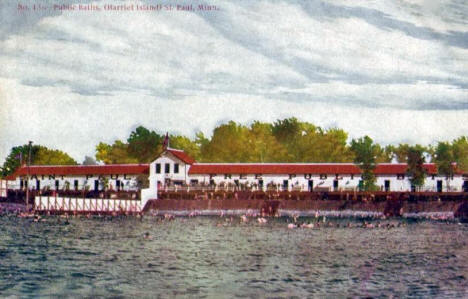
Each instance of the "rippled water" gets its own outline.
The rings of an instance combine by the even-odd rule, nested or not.
[[[389,297],[468,297],[468,224],[423,221],[409,222],[403,227],[366,229],[362,228],[324,227],[317,229],[287,229],[287,218],[271,219],[264,225],[255,222],[241,223],[238,217],[231,223],[222,218],[213,217],[177,218],[173,221],[163,221],[155,217],[147,217],[142,221],[135,218],[119,218],[71,219],[67,225],[62,218],[50,217],[44,222],[34,222],[30,219],[2,216],[0,220],[0,291],[2,297],[12,295],[29,296],[46,296],[167,297],[179,296],[184,297],[353,297],[358,296]],[[343,225],[348,222],[361,223],[357,220],[341,219],[330,221]],[[151,239],[144,239],[145,232],[150,232]],[[387,220],[395,223],[402,220]],[[315,220],[308,218],[300,221]]]

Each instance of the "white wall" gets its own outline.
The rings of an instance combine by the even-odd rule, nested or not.
[[[34,176],[30,177],[28,185],[30,190],[36,190],[36,181],[39,180],[41,190],[48,187],[51,190],[56,190],[56,179],[59,183],[59,190],[64,190],[66,186],[66,182],[69,182],[69,190],[75,190],[74,181],[78,180],[78,190],[82,190],[88,187],[90,191],[94,190],[95,180],[99,180],[99,190],[103,190],[103,186],[100,180],[104,178],[108,179],[108,189],[117,190],[117,180],[121,181],[121,186],[120,190],[125,191],[137,191],[137,175],[131,174],[133,175],[91,175],[93,176],[76,175],[54,176],[56,177],[45,175]],[[26,181],[26,177],[18,177],[9,188],[19,190],[21,185],[21,180]]]
[[[191,180],[196,180],[201,184],[209,185],[211,178],[217,186],[222,183],[227,183],[235,184],[236,179],[241,184],[258,184],[258,180],[263,179],[264,190],[271,183],[278,185],[281,191],[284,180],[288,180],[289,190],[299,188],[303,191],[307,191],[309,178],[305,178],[303,174],[290,178],[289,175],[263,175],[259,179],[254,175],[249,175],[241,176],[237,174],[232,174],[230,178],[225,178],[224,173],[210,177],[210,175],[193,175],[187,176],[186,184],[189,184]],[[443,192],[450,191],[462,191],[463,180],[461,175],[457,175],[452,179],[448,180],[442,176],[434,176],[434,180],[430,174],[426,179],[421,191],[437,191],[437,180],[443,180]],[[385,190],[385,180],[390,181],[390,191],[411,191],[411,184],[409,178],[405,175],[403,179],[399,179],[396,174],[390,175],[376,175],[376,184],[381,190]],[[338,184],[338,190],[342,191],[349,190],[357,190],[361,179],[361,175],[351,175],[339,175]],[[336,178],[335,174],[330,174],[325,178],[321,178],[319,174],[313,174],[310,178],[313,182],[313,187],[316,188],[334,190],[333,185]],[[447,188],[447,180],[449,183],[450,189]]]
[[[291,177],[288,175],[278,175],[270,174],[262,175],[260,179],[253,175],[247,175],[243,176],[232,174],[230,179],[225,177],[224,175],[216,175],[211,178],[218,186],[221,182],[234,184],[235,180],[238,180],[240,184],[258,184],[259,180],[263,180],[264,189],[266,189],[267,185],[273,183],[271,184],[279,185],[279,189],[283,189],[283,180],[288,180],[288,190],[299,188],[304,191],[308,190],[309,180],[312,180],[314,188],[328,188],[333,191],[333,183],[336,178],[335,174],[327,175],[326,178],[322,177],[322,179],[319,174],[314,174],[307,178],[302,174]],[[338,190],[352,190],[358,187],[360,175],[340,175],[338,181]],[[210,175],[191,175],[188,181],[195,179],[200,183],[209,184],[210,180]]]
[[[8,181],[4,180],[0,180],[0,197],[7,197],[7,191],[8,185]]]
[[[150,189],[153,184],[157,184],[157,181],[160,181],[163,186],[166,179],[170,179],[172,181],[178,181],[189,182],[190,180],[188,176],[189,165],[186,165],[185,163],[169,153],[165,153],[150,164]],[[160,173],[156,173],[156,167],[157,163],[161,165],[161,169]],[[174,167],[175,163],[179,165],[179,172],[177,173],[174,172]],[[169,166],[169,171],[167,174],[165,171],[165,166],[167,163]]]

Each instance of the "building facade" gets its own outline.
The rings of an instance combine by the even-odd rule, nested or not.
[[[359,190],[361,182],[361,170],[355,164],[349,163],[198,163],[182,151],[169,148],[150,164],[149,169],[150,188],[168,188],[180,186],[233,186],[258,190],[273,189],[277,190],[318,191],[344,191]],[[374,172],[376,176],[376,185],[383,191],[416,191],[407,174],[407,164],[382,163],[377,165]],[[435,164],[429,163],[424,165],[427,175],[424,185],[418,191],[444,192],[449,191],[458,192],[463,191],[468,192],[468,177],[457,171],[453,176],[449,177],[438,175]]]
[[[16,190],[24,190],[28,188],[31,190],[54,190],[58,191],[69,190],[79,190],[100,191],[104,190],[125,191],[137,191],[140,189],[139,182],[139,176],[148,174],[148,164],[115,164],[113,165],[93,165],[51,166],[25,166],[21,167],[14,173],[5,179],[9,181],[8,188]]]
[[[232,188],[256,190],[321,191],[352,191],[360,189],[361,179],[361,170],[355,164],[349,163],[198,163],[183,151],[171,148],[167,148],[156,160],[149,164],[96,165],[86,166],[24,166],[20,168],[12,175],[7,178],[10,182],[7,188],[19,190],[28,187],[32,190],[82,190],[99,191],[103,190],[128,191],[137,191],[141,189],[142,174],[148,176],[149,182],[149,188],[142,190],[142,198],[157,198],[157,190],[184,188],[208,187],[217,188]],[[406,173],[407,164],[381,163],[375,168],[376,184],[381,191],[416,191]],[[463,191],[468,193],[468,175],[457,172],[451,177],[439,176],[435,165],[429,163],[424,165],[427,175],[424,186],[417,191],[445,192],[449,191],[458,192]]]

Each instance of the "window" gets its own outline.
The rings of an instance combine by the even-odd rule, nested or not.
[[[351,179],[354,179],[354,174],[351,174]]]
[[[397,179],[399,180],[403,180],[405,177],[405,175],[403,174],[397,174]]]
[[[120,180],[116,180],[116,185],[117,191],[120,191],[121,187],[121,181]]]
[[[165,173],[170,173],[170,165],[171,164],[167,163],[165,165]]]
[[[156,173],[161,173],[161,164],[160,163],[156,163],[156,171],[155,169]]]
[[[77,191],[78,189],[78,180],[74,180],[74,190]]]
[[[59,180],[55,180],[55,189],[58,190],[59,190]]]
[[[327,174],[320,174],[320,179],[327,179]]]
[[[180,164],[176,163],[174,165],[174,173],[179,173],[179,165]]]

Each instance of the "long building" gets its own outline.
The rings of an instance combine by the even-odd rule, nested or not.
[[[11,175],[4,179],[11,181],[8,185],[10,189],[20,190],[29,187],[30,190],[81,190],[100,191],[105,189],[119,191],[138,191],[140,189],[140,179],[142,175],[148,175],[148,164],[115,164],[111,165],[73,165],[59,166],[55,165],[39,166],[24,166],[19,168]]]
[[[198,163],[183,151],[169,148],[150,164],[149,171],[150,189],[161,188],[173,185],[207,185],[218,186],[233,185],[241,188],[246,186],[259,190],[270,188],[282,190],[315,191],[332,191],[359,190],[361,182],[361,169],[353,163]],[[374,172],[376,176],[376,185],[383,191],[411,191],[415,189],[407,175],[407,164],[383,163],[377,165]],[[451,191],[463,191],[468,192],[468,177],[458,170],[452,177],[440,176],[434,163],[428,163],[423,165],[427,173],[425,183],[420,190],[440,192]]]
[[[154,161],[149,164],[103,165],[81,166],[24,166],[8,177],[10,189],[23,189],[28,188],[38,190],[84,190],[99,191],[103,189],[121,191],[135,191],[140,190],[142,176],[148,176],[150,188],[143,191],[145,198],[157,198],[157,189],[175,188],[182,186],[206,186],[244,188],[259,190],[273,189],[279,190],[316,191],[336,191],[359,190],[361,182],[361,169],[353,163],[198,163],[183,151],[175,149],[168,148]],[[407,164],[381,163],[375,168],[376,184],[382,191],[411,191],[415,189],[407,175]],[[457,170],[451,178],[439,175],[434,164],[424,164],[427,174],[424,186],[419,190],[424,191],[444,192],[449,191],[458,192],[463,191],[468,193],[468,176]]]

